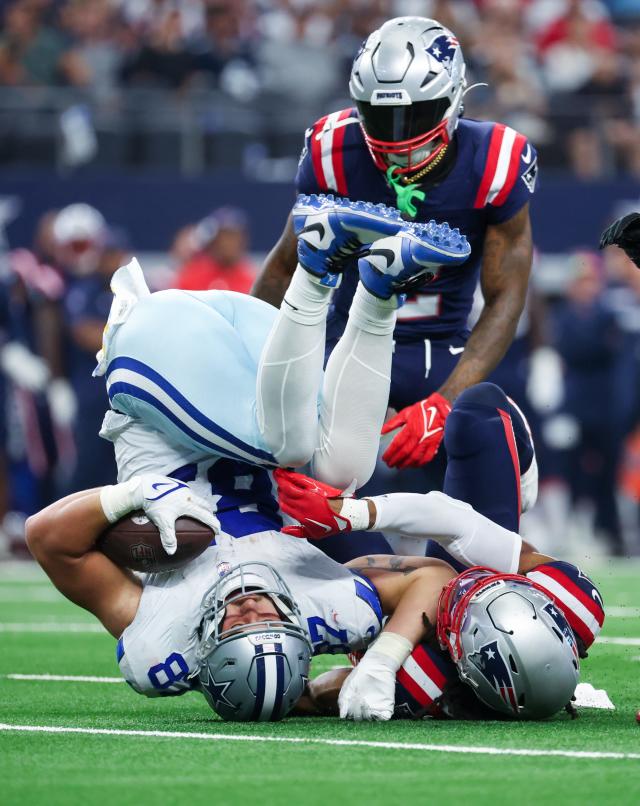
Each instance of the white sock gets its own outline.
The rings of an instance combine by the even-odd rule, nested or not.
[[[381,299],[371,294],[359,281],[351,305],[349,316],[349,320],[363,331],[375,335],[386,336],[393,332],[395,326],[398,304],[397,297],[393,296],[388,300]]]
[[[262,353],[257,377],[257,414],[258,426],[268,448],[281,465],[297,467],[304,465],[310,460],[317,443],[318,421],[318,397],[322,382],[325,347],[326,319],[332,289],[320,285],[298,265]]]
[[[312,469],[319,479],[342,489],[355,480],[358,488],[367,482],[374,471],[382,424],[386,413],[389,395],[394,326],[396,319],[396,300],[379,300],[371,294],[359,282],[351,307],[347,324],[343,335],[331,354],[326,369],[321,399],[319,444],[313,458]]]
[[[294,273],[281,305],[281,312],[289,319],[303,325],[313,325],[325,320],[327,310],[331,297],[332,288],[320,285],[311,274],[298,265]]]

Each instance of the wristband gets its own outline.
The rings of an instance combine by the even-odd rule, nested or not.
[[[109,485],[102,488],[100,494],[100,503],[106,518],[110,523],[114,523],[125,515],[134,510],[142,508],[143,502],[142,484],[140,477],[135,476],[125,482],[114,485]]]
[[[367,652],[373,652],[384,657],[389,663],[385,664],[397,672],[410,655],[413,650],[414,646],[407,638],[396,633],[383,631]]]
[[[365,499],[344,498],[342,501],[341,509],[338,517],[348,520],[351,526],[351,531],[366,530],[369,528],[370,515],[369,514],[368,501]]]

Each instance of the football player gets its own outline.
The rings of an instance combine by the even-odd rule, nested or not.
[[[384,426],[385,433],[400,428],[382,458],[391,466],[401,468],[422,465],[432,460],[441,444],[444,423],[461,391],[486,378],[500,360],[512,340],[525,300],[533,252],[528,203],[536,187],[537,151],[525,137],[507,125],[462,118],[463,102],[467,86],[462,48],[453,33],[434,20],[416,16],[392,19],[370,35],[354,59],[349,88],[355,106],[324,116],[308,129],[296,179],[298,193],[327,193],[396,206],[408,220],[446,220],[469,236],[471,256],[456,269],[440,273],[434,282],[413,288],[397,317],[389,404],[400,413]],[[290,217],[254,288],[254,295],[278,305],[282,299],[296,266],[296,235],[305,238],[294,217]],[[335,268],[332,284],[337,285],[327,331],[327,348],[330,353],[343,329],[358,277],[352,261],[345,260]],[[486,306],[470,335],[467,329],[467,319],[479,276]]]
[[[284,527],[287,533],[316,540],[332,534],[361,529],[381,529],[395,550],[404,555],[438,554],[464,575],[469,566],[487,566],[507,576],[519,573],[541,590],[552,602],[570,626],[578,654],[583,658],[598,634],[604,621],[604,608],[601,595],[592,580],[575,566],[538,553],[517,535],[520,514],[536,501],[537,483],[533,445],[527,424],[518,408],[493,384],[481,383],[460,395],[446,424],[444,438],[448,461],[444,493],[432,492],[425,495],[399,493],[359,500],[345,498],[336,490],[295,472],[276,471],[282,509],[300,522],[298,526]],[[454,661],[465,678],[469,678],[469,669],[461,666],[462,654],[448,645],[441,623],[454,620],[445,607],[439,624],[441,644],[450,650],[450,658],[437,657],[437,646],[416,648],[398,676],[396,699],[406,714],[437,713],[437,704],[446,701],[444,690],[453,680],[455,692],[460,693],[447,662]],[[357,566],[402,569],[416,560],[390,556],[374,556],[352,561]],[[338,693],[344,671],[316,684]],[[456,694],[450,713],[460,713],[460,701]],[[517,681],[510,675],[508,687],[517,692]],[[527,701],[533,704],[533,692],[522,690]],[[490,585],[481,573],[479,580],[472,577],[470,581]],[[503,701],[508,713],[513,701]],[[482,698],[492,708],[497,704]]]
[[[96,374],[106,376],[111,405],[101,432],[115,444],[120,483],[68,496],[29,519],[26,538],[33,554],[65,596],[94,613],[118,640],[118,658],[125,678],[144,694],[175,694],[200,686],[217,713],[233,719],[278,719],[292,707],[303,687],[311,652],[364,650],[380,632],[384,616],[390,616],[375,651],[394,674],[424,634],[420,606],[434,618],[437,592],[454,573],[446,563],[425,560],[412,576],[387,575],[376,587],[293,538],[282,539],[275,530],[282,524],[266,468],[311,462],[319,476],[364,483],[372,469],[388,392],[389,368],[398,292],[404,282],[464,260],[470,251],[465,238],[445,225],[405,225],[394,211],[315,197],[300,200],[293,213],[318,239],[296,272],[279,313],[263,302],[230,292],[162,292],[150,295],[136,261],[113,276],[114,299]],[[94,546],[106,526],[140,507],[157,526],[168,554],[176,550],[175,520],[184,514],[198,519],[215,530],[213,545],[181,571],[138,578],[115,565]],[[370,245],[361,262],[363,280],[354,298],[350,322],[323,379],[324,327],[330,289],[325,280],[339,250]],[[334,455],[337,443],[348,460]]]
[[[278,720],[288,712],[304,691],[311,654],[361,651],[373,644],[374,654],[391,679],[426,633],[424,616],[434,622],[439,591],[456,573],[440,560],[425,560],[407,576],[376,569],[374,585],[365,571],[356,574],[331,560],[310,543],[266,529],[240,539],[220,531],[207,504],[199,500],[185,483],[146,473],[121,484],[79,492],[56,502],[27,520],[26,537],[30,550],[56,586],[70,600],[92,612],[117,640],[117,659],[123,676],[137,692],[150,696],[173,695],[199,689],[222,718],[237,720]],[[215,528],[212,544],[203,554],[177,571],[138,576],[120,567],[95,548],[97,539],[113,520],[141,507],[151,519],[173,519],[185,512]],[[367,702],[359,704],[355,717],[368,718]]]
[[[364,484],[373,471],[388,395],[393,333],[400,287],[407,281],[465,261],[470,249],[465,238],[445,225],[404,223],[395,210],[317,197],[299,199],[292,214],[310,234],[301,247],[301,260],[279,311],[254,297],[222,291],[194,292],[172,290],[149,294],[137,261],[118,271],[112,281],[114,298],[96,374],[105,376],[111,407],[103,423],[101,435],[114,443],[120,482],[147,472],[161,473],[190,484],[216,508],[223,530],[237,537],[282,525],[267,469],[279,466],[299,467],[310,461],[315,475],[334,485]],[[344,244],[369,249],[359,262],[363,279],[354,295],[349,322],[323,374],[326,318],[331,290],[325,281]],[[173,552],[176,538],[170,529],[163,533],[164,547]]]

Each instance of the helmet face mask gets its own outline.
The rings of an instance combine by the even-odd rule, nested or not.
[[[201,637],[197,652],[199,667],[197,674],[204,695],[215,712],[225,720],[240,721],[272,721],[281,719],[295,704],[305,689],[312,649],[307,633],[303,626],[300,611],[287,585],[275,569],[269,563],[245,562],[233,567],[219,567],[220,578],[204,595],[202,605]],[[228,606],[253,594],[264,596],[270,600],[279,614],[278,618],[238,625],[223,629]]]
[[[570,701],[579,679],[579,659],[575,637],[566,619],[543,590],[526,578],[511,574],[498,574],[487,568],[472,568],[452,580],[442,591],[438,605],[437,633],[441,646],[448,650],[457,667],[461,679],[473,688],[478,698],[492,709],[515,718],[544,718],[557,712]]]
[[[447,148],[462,113],[462,98],[466,87],[465,64],[458,41],[452,33],[434,20],[420,17],[401,17],[389,21],[367,39],[354,61],[350,83],[350,93],[357,106],[365,140],[376,165],[383,171],[394,165],[398,173],[405,175],[420,171],[432,164]]]

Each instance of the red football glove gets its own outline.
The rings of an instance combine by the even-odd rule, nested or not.
[[[277,469],[273,474],[278,486],[279,503],[282,510],[300,522],[300,526],[286,526],[281,530],[287,534],[311,540],[320,540],[335,533],[351,531],[351,524],[349,520],[338,515],[331,510],[327,500],[342,497],[342,491],[300,473]]]
[[[444,432],[445,421],[451,410],[450,404],[443,396],[436,392],[431,394],[428,398],[403,409],[383,426],[382,431],[383,435],[403,426],[393,439],[382,457],[389,467],[401,469],[421,466],[432,460],[438,451]]]

